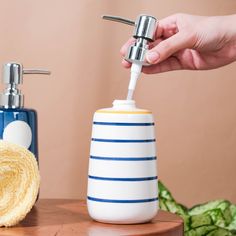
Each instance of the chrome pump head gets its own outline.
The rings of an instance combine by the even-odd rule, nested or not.
[[[9,108],[19,108],[23,107],[24,103],[24,96],[18,88],[18,85],[23,83],[23,75],[26,74],[40,74],[49,75],[50,73],[49,71],[41,69],[24,69],[22,64],[14,62],[10,62],[3,65],[3,74],[2,81],[6,86],[6,87],[3,92],[3,93],[0,94],[0,107]]]
[[[134,31],[133,36],[136,40],[135,44],[130,46],[125,57],[126,60],[132,63],[135,62],[139,63],[143,65],[149,65],[145,60],[145,56],[148,49],[148,43],[154,41],[155,39],[155,34],[157,27],[158,22],[156,18],[152,16],[146,15],[139,15],[136,20],[134,23],[134,21],[115,16],[114,16],[105,15],[101,17],[104,19],[122,23],[134,26]]]

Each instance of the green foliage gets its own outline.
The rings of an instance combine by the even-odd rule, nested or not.
[[[236,236],[236,206],[228,201],[224,200],[218,200],[212,201],[202,204],[196,205],[189,209],[186,207],[176,202],[169,190],[165,187],[160,180],[158,184],[159,192],[159,201],[160,209],[171,212],[177,214],[183,218],[184,222],[184,226],[185,236]]]

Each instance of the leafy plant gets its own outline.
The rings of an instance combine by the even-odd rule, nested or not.
[[[226,200],[217,200],[193,206],[192,208],[188,208],[185,206],[176,202],[169,190],[165,187],[160,180],[158,184],[159,192],[159,201],[160,209],[171,212],[177,214],[183,218],[184,222],[184,226],[185,236],[236,236],[236,205],[233,204]]]

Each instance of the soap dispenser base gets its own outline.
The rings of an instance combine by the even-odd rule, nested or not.
[[[158,211],[158,202],[156,201],[144,203],[111,203],[97,202],[90,200],[87,201],[88,210],[90,217],[96,221],[103,223],[114,224],[136,224],[147,223],[151,221],[156,215]]]

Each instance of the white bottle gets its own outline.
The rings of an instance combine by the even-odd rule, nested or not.
[[[125,224],[143,223],[151,220],[156,214],[158,210],[158,198],[156,160],[155,134],[153,117],[150,111],[136,108],[134,100],[117,100],[113,102],[113,107],[96,111],[94,115],[91,146],[90,153],[88,181],[87,203],[89,215],[95,220],[106,223]]]

